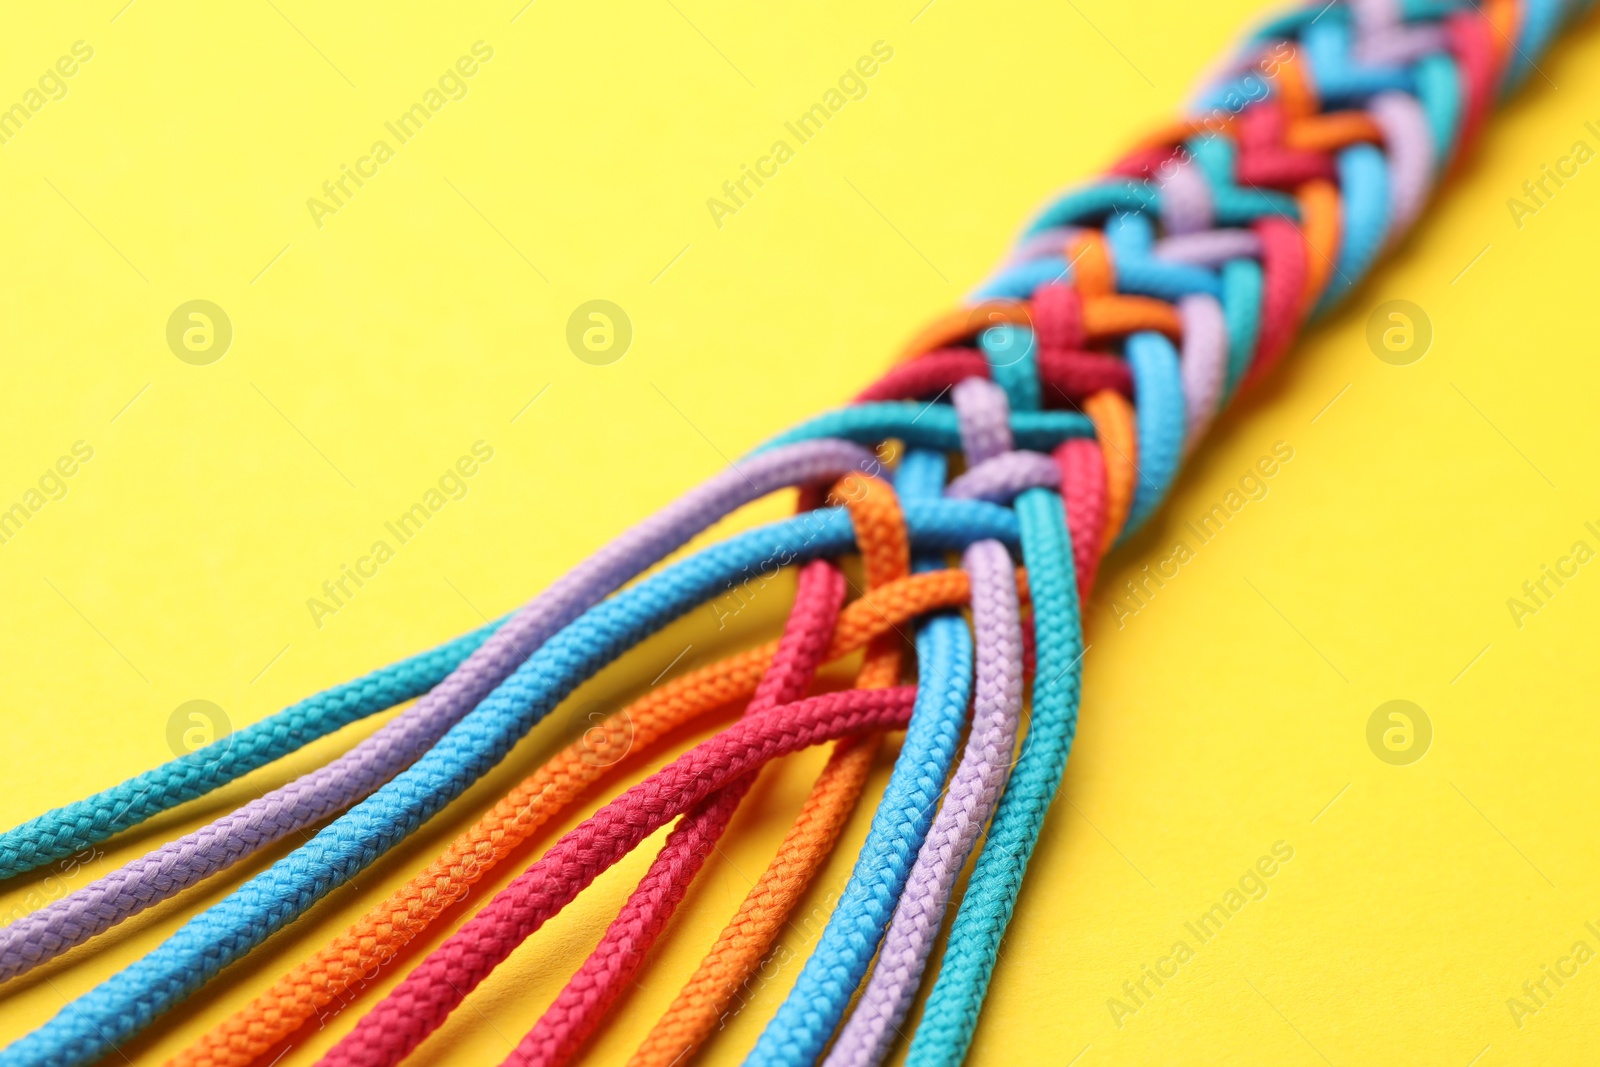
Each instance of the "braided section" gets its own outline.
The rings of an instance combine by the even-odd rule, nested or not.
[[[737,987],[743,984],[778,936],[800,894],[805,890],[854,807],[878,747],[876,741],[851,740],[839,743],[777,853],[697,971],[633,1059],[669,1052],[679,1057],[703,1041]],[[841,480],[833,495],[846,501],[857,531],[869,587],[902,580],[910,565],[909,541],[894,492],[882,481],[853,474]],[[892,684],[900,669],[900,650],[893,634],[873,641],[856,683],[859,688],[878,688]]]
[[[775,439],[781,443],[829,433],[870,444],[892,433],[910,449],[954,450],[969,427],[940,403],[953,377],[986,378],[1003,389],[1011,405],[1010,431],[1018,449],[1055,452],[1068,515],[1046,518],[1045,489],[1022,491],[1023,549],[1034,591],[1040,686],[1028,747],[998,812],[991,844],[1006,843],[1005,858],[980,857],[923,1030],[911,1049],[913,1063],[955,1063],[967,1050],[998,945],[1068,750],[1076,718],[1077,664],[1059,645],[1079,628],[1074,592],[1090,588],[1098,556],[1139,530],[1167,495],[1183,456],[1239,389],[1268,375],[1305,324],[1338,305],[1415,217],[1437,176],[1463,157],[1494,101],[1525,76],[1561,25],[1590,4],[1558,0],[1409,4],[1363,1],[1298,6],[1252,36],[1196,101],[1192,116],[1148,138],[1099,179],[1059,197],[1029,226],[1016,252],[976,292],[970,305],[938,320],[912,342],[901,364],[852,408],[826,413]],[[819,1054],[850,990],[810,975],[858,976],[839,962],[854,957],[825,939],[749,1062],[807,1064]],[[1080,403],[1102,455],[1073,446],[1085,427],[1037,409],[1046,402],[1045,367],[1097,340],[1119,345],[1132,388],[1088,391]],[[962,495],[1003,499],[1021,466],[969,458],[969,471],[951,487]],[[927,413],[910,433],[887,398],[924,386]],[[1068,591],[1033,564],[1056,552],[1067,553]]]
[[[586,962],[505,1063],[519,1067],[564,1063],[593,1031],[633,977],[754,781],[750,774],[708,799],[679,823],[636,890]],[[745,714],[766,713],[801,696],[819,664],[844,597],[843,577],[834,566],[820,561],[804,567],[784,643]],[[910,566],[909,538],[893,491],[883,481],[853,472],[841,480],[833,495],[845,502],[855,528],[869,588],[904,577]],[[858,682],[859,688],[884,688],[896,680],[901,659],[896,635],[884,635],[871,642]],[[842,808],[832,814],[842,822],[850,808]]]
[[[1138,447],[1134,430],[1134,414],[1132,406],[1118,394],[1102,392],[1086,400],[1085,410],[1093,420],[1103,453],[1104,472],[1103,481],[1106,493],[1105,519],[1101,543],[1094,554],[1102,557],[1125,527],[1130,512],[1138,476]]]
[[[1109,507],[1108,468],[1110,464],[1105,447],[1083,440],[1067,441],[1055,451],[1054,458],[1061,471],[1061,485],[1074,554],[1074,568],[1080,604],[1087,604],[1098,569]]]
[[[1059,484],[1059,469],[1048,456],[1014,449],[1010,397],[1030,410],[1041,398],[1033,377],[1034,353],[1007,323],[987,332],[983,346],[990,363],[992,381],[969,378],[951,392],[969,470],[944,489],[953,496],[966,486],[983,481],[987,471],[1009,468],[1006,500],[1020,491]],[[859,881],[848,886],[808,968],[815,975],[809,986],[805,969],[785,1004],[805,1004],[808,1041],[826,1040],[845,1013],[854,986],[828,980],[828,975],[854,975],[857,982],[871,957],[881,926],[870,941],[849,929],[850,921],[883,921],[875,912],[874,885]],[[898,848],[881,876],[884,882],[902,881],[901,907],[943,911],[943,900],[920,899],[938,880],[937,852],[951,843],[947,837],[936,841],[934,853],[918,852],[918,866],[907,872],[911,851],[928,848],[928,841],[919,835],[928,828],[908,822],[891,841]],[[899,475],[907,494],[932,495],[944,480],[944,457],[915,451],[908,455]],[[999,787],[1007,762],[978,759],[982,766],[957,777],[956,797],[983,790],[973,773]],[[877,1041],[871,1031],[873,1017],[885,1014],[885,1004],[868,1007],[868,1015],[845,1055],[870,1054]],[[909,975],[909,957],[892,961],[884,979],[893,987],[896,975]],[[815,1055],[793,1043],[766,1052],[768,1056]],[[923,769],[924,778],[943,779],[950,755],[945,752],[937,776]],[[964,803],[959,800],[948,816],[947,830],[954,828]],[[993,626],[978,635],[991,643],[999,639]],[[1022,645],[1020,635],[1016,643],[1020,684]],[[995,542],[990,547],[1006,560],[1004,548]],[[923,812],[938,803],[935,791]],[[984,731],[978,730],[980,747],[984,744]],[[838,940],[830,945],[830,930]],[[760,1043],[754,1055],[763,1055]]]

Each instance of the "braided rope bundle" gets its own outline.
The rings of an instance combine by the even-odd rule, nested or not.
[[[381,968],[626,752],[696,718],[746,701],[743,718],[628,791],[559,842],[426,959],[323,1060],[338,1065],[397,1063],[528,935],[655,828],[681,820],[597,950],[506,1063],[569,1063],[620,996],[765,761],[828,739],[839,744],[773,862],[631,1063],[679,1064],[708,1037],[822,863],[859,796],[883,730],[908,729],[854,870],[798,980],[750,1055],[749,1063],[868,1067],[886,1056],[928,970],[937,974],[908,1053],[918,1067],[964,1059],[1005,932],[1075,734],[1083,644],[1079,614],[1103,555],[1147,520],[1168,492],[1183,458],[1239,388],[1271,372],[1305,323],[1335,306],[1415,221],[1436,181],[1466,154],[1496,102],[1525,79],[1561,28],[1590,6],[1588,0],[1355,0],[1298,7],[1260,28],[1218,71],[1183,119],[1142,142],[1108,172],[1051,202],[967,306],[934,323],[856,403],[805,422],[614,541],[511,617],[309,699],[214,745],[0,835],[0,879],[61,858],[227,783],[353,721],[415,697],[422,699],[344,757],[0,930],[0,981],[21,973],[293,832],[344,812],[302,846],[190,921],[163,944],[0,1053],[0,1066],[88,1063],[116,1048],[410,834],[495,764],[573,688],[650,633],[749,574],[803,567],[785,638],[669,682],[539,768],[404,888],[173,1061],[185,1065],[251,1063]],[[713,545],[622,588],[718,519],[759,496],[801,486],[800,514]],[[804,696],[818,665],[866,647],[856,689]],[[942,959],[929,961],[959,870],[977,853]],[[835,559],[860,552],[867,589],[848,605]],[[916,622],[916,689],[899,684],[903,623]],[[903,447],[891,489],[872,449],[889,440]],[[1022,702],[1031,676],[1031,720],[1018,748]],[[963,572],[942,569],[949,551],[963,551]],[[944,610],[971,601],[972,623]],[[949,453],[966,465],[949,479]]]

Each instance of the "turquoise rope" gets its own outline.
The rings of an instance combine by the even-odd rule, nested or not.
[[[316,835],[312,840],[189,921],[152,952],[67,1005],[47,1024],[0,1052],[0,1067],[78,1067],[113,1051],[220,971],[360,872],[431,817],[499,761],[521,737],[576,686],[628,648],[696,605],[723,592],[728,581],[769,568],[852,551],[856,542],[849,514],[833,507],[748,531],[678,562],[592,608],[551,638],[412,766]],[[990,536],[1015,546],[1019,534],[1015,515],[1001,506],[976,502],[939,500],[907,503],[903,510],[914,544],[923,552],[953,550]],[[959,619],[947,618],[930,639],[928,664],[933,677],[960,678],[965,627]],[[954,705],[958,722],[967,701],[964,687],[953,683],[939,690]]]
[[[1434,172],[1436,179],[1454,155],[1462,114],[1462,89],[1459,69],[1452,57],[1441,54],[1428,57],[1417,65],[1418,98],[1427,120],[1433,144]]]
[[[919,686],[911,720],[889,781],[851,875],[813,953],[790,992],[747,1059],[747,1065],[797,1065],[814,1063],[832,1036],[876,952],[932,820],[963,730],[972,687],[973,651],[971,634],[960,615],[935,615],[920,627],[916,638]],[[904,458],[894,484],[903,507],[910,509],[942,493],[947,465],[942,454],[913,450]],[[1016,351],[1004,337],[991,337],[1004,359],[1015,357]],[[924,554],[914,562],[914,570],[927,571],[940,563]]]
[[[1230,400],[1252,361],[1259,335],[1261,302],[1263,294],[1263,275],[1260,265],[1251,259],[1234,259],[1224,264],[1222,273],[1224,294],[1222,301],[1229,344],[1225,382],[1219,406],[1225,406]]]
[[[1012,411],[1035,411],[1041,407],[1041,390],[1038,371],[1036,336],[1030,327],[1007,324],[987,328],[979,338],[980,347],[986,358],[992,380],[1004,390],[1008,397]]]
[[[1193,137],[1187,144],[1212,189],[1217,225],[1222,226],[1246,226],[1262,217],[1279,216],[1300,222],[1299,204],[1291,195],[1277,190],[1238,186],[1235,181],[1237,150],[1232,139],[1212,134]]]
[[[816,438],[838,438],[873,446],[890,439],[899,439],[911,448],[957,453],[961,448],[958,414],[949,405],[894,401],[862,404],[822,413],[765,442],[757,452]],[[1061,411],[1021,411],[1012,415],[1012,430],[1018,447],[1047,453],[1068,438],[1094,436],[1093,423],[1081,413]]]
[[[1312,314],[1313,319],[1320,317],[1336,306],[1371,269],[1381,249],[1390,222],[1390,187],[1387,162],[1383,152],[1370,144],[1358,144],[1339,152],[1336,162],[1342,194],[1340,200],[1342,236],[1335,267]]]
[[[1145,331],[1130,335],[1125,347],[1126,358],[1133,376],[1135,394],[1139,399],[1137,426],[1138,439],[1137,474],[1130,511],[1117,543],[1121,543],[1134,534],[1157,508],[1175,479],[1181,462],[1186,418],[1178,353],[1170,341],[1159,333]]]
[[[509,619],[508,615],[439,646],[304,699],[268,717],[201,748],[87,798],[44,813],[0,835],[0,879],[9,878],[80,851],[174,807],[204,795],[353,722],[418,697],[435,687]]]
[[[906,1067],[943,1067],[960,1063],[969,1047],[999,949],[1047,811],[1058,788],[1075,733],[1081,689],[1082,634],[1071,549],[1061,497],[1048,489],[1029,489],[1015,501],[1034,614],[1037,656],[1030,729],[990,826],[954,922],[936,980],[910,1048]]]

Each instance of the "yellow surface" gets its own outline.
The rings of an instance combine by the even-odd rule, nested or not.
[[[1049,4],[765,5],[694,2],[448,4],[395,13],[286,0],[220,5],[116,0],[11,12],[0,48],[0,103],[19,99],[80,40],[93,54],[0,150],[5,220],[0,502],[9,507],[80,441],[93,455],[0,551],[6,610],[0,822],[8,826],[169,759],[168,719],[189,700],[213,701],[236,727],[512,609],[609,537],[773,432],[846,397],[875,376],[907,335],[986,272],[1032,207],[1165,116],[1260,4]],[[1581,941],[1600,950],[1600,867],[1592,837],[1598,571],[1588,564],[1519,627],[1506,602],[1581,540],[1600,548],[1600,482],[1594,462],[1594,259],[1600,180],[1585,169],[1519,229],[1505,202],[1600,122],[1600,37],[1590,25],[1559,45],[1404,248],[1211,435],[1150,530],[1109,563],[1091,611],[1081,734],[1005,946],[971,1060],[976,1063],[1576,1063],[1591,1057],[1600,965],[1586,964],[1536,1012],[1515,1020],[1507,1003]],[[681,652],[678,669],[775,633],[785,597],[771,592],[723,631],[702,609],[584,688],[440,819],[123,1051],[135,1063],[159,1063],[389,891],[602,706],[638,693]],[[766,775],[589,1063],[618,1063],[669,1001],[789,825],[821,753]],[[646,849],[603,878],[476,992],[412,1063],[492,1063],[534,1022],[649,861]],[[290,848],[284,844],[0,991],[0,1041],[29,1031]],[[119,839],[71,873],[6,882],[0,915],[18,915],[308,769],[370,731],[365,723]],[[719,228],[705,204],[880,40],[894,50],[845,109]],[[337,613],[314,621],[306,603],[480,440],[494,452],[450,503]],[[1280,440],[1294,457],[1135,614],[1120,618],[1109,597],[1156,562]],[[1368,312],[1390,298],[1414,301],[1433,321],[1432,350],[1410,367],[1380,363],[1365,343]],[[564,339],[572,310],[594,298],[623,306],[634,328],[626,357],[602,367],[577,360]],[[1430,752],[1408,767],[1383,763],[1367,745],[1368,717],[1394,698],[1420,705],[1434,727]],[[168,316],[195,298],[220,304],[233,324],[231,348],[209,366],[181,362],[166,345]],[[1280,841],[1292,854],[1208,944],[1185,930]],[[384,131],[480,41],[493,53],[407,144]],[[736,1063],[794,978],[790,962],[731,1021],[703,1062]],[[1169,952],[1182,939],[1194,954],[1131,1014],[1107,1005]],[[865,806],[804,908],[825,916],[866,828]],[[346,164],[377,171],[331,215],[306,206]],[[350,1009],[278,1061],[307,1065],[356,1019]],[[789,505],[774,499],[736,521],[774,518]],[[399,974],[389,969],[357,1004],[364,1010]],[[810,949],[802,927],[785,942],[795,959]],[[394,158],[360,163],[381,138]]]

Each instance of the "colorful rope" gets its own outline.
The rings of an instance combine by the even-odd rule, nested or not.
[[[755,778],[745,776],[700,805],[678,824],[637,889],[592,954],[505,1063],[519,1067],[566,1063],[597,1026],[632,978]],[[844,600],[845,581],[833,564],[819,561],[802,568],[786,635],[791,650],[786,658],[783,642],[761,686],[745,710],[745,716],[769,712],[800,698],[817,669]],[[909,569],[909,541],[897,500],[884,482],[853,473],[842,479],[833,496],[845,501],[855,528],[869,591],[905,577]],[[886,689],[898,680],[902,656],[898,635],[889,632],[872,641],[855,684],[860,689]],[[858,737],[840,742],[862,754],[854,758],[867,765],[877,746]],[[835,815],[841,825],[850,807],[840,806]],[[854,800],[829,787],[838,801]]]
[[[777,853],[686,986],[631,1061],[674,1063],[704,1041],[721,1017],[738,988],[746,982],[780,934],[798,900],[825,859],[860,794],[878,746],[858,740],[840,744],[817,781],[791,831],[785,837]],[[837,494],[850,503],[857,527],[869,589],[879,583],[899,581],[909,565],[909,552],[895,496],[881,480],[851,476],[842,481]],[[899,670],[899,646],[886,636],[885,644],[871,651],[856,684],[864,687],[890,684]]]
[[[777,649],[770,643],[670,681],[601,721],[523,782],[416,877],[329,944],[172,1061],[183,1067],[240,1067],[251,1062],[337,1002],[353,994],[514,851],[583,792],[612,773],[626,755],[648,751],[664,737],[700,717],[749,697]],[[906,578],[870,592],[845,607],[824,662],[837,661],[922,612],[966,601],[968,582],[960,572],[943,571]]]
[[[396,1063],[444,1021],[450,1011],[518,946],[595,878],[655,830],[773,758],[819,742],[851,734],[904,726],[911,717],[917,690],[901,687],[892,689],[853,689],[809,698],[784,707],[780,714],[758,715],[735,724],[627,792],[566,836],[432,953],[318,1062],[333,1067]]]
[[[427,693],[453,672],[507,620],[502,619],[425,652],[309,698],[186,755],[83,800],[57,808],[0,835],[0,879],[9,878],[81,851],[174,807],[204,795],[349,724]]]
[[[755,776],[751,774],[734,781],[684,815],[596,949],[504,1062],[522,1067],[566,1062],[590,1035],[635,974],[710,851],[726,829]],[[842,573],[832,563],[817,561],[803,568],[784,641],[760,689],[745,710],[746,717],[771,711],[798,699],[809,685],[843,602],[846,588]]]
[[[981,827],[987,823],[1011,763],[1021,716],[1023,696],[1023,656],[1021,622],[1008,553],[997,542],[985,541],[968,547],[963,564],[971,579],[973,627],[976,634],[977,666],[971,729],[965,750],[901,895],[868,984],[827,1061],[830,1067],[859,1067],[880,1062],[916,992],[926,957],[940,928],[945,905]],[[974,414],[979,425],[966,435],[969,475],[1010,453],[1002,398],[992,396],[999,388],[977,378],[960,384],[953,399],[962,415]]]
[[[1271,372],[1305,323],[1337,305],[1417,218],[1434,184],[1473,145],[1493,105],[1518,84],[1589,0],[1354,0],[1298,6],[1249,35],[1178,121],[1140,144],[1108,172],[1050,203],[968,306],[934,323],[856,404],[808,420],[611,544],[512,617],[304,701],[214,745],[0,835],[0,879],[64,857],[262,766],[355,720],[420,695],[420,702],[338,760],[0,931],[0,980],[24,971],[294,831],[350,808],[304,844],[0,1055],[0,1066],[88,1063],[112,1050],[399,842],[490,768],[573,687],[657,628],[751,574],[805,567],[785,640],[677,679],[635,703],[632,727],[608,719],[598,751],[616,753],[628,728],[649,745],[675,726],[755,694],[744,717],[629,791],[556,845],[407,976],[324,1060],[331,1064],[397,1063],[502,959],[603,869],[673,818],[682,819],[618,922],[510,1062],[561,1063],[577,1050],[639,965],[760,765],[811,743],[908,729],[856,866],[812,955],[749,1058],[758,1064],[850,1064],[880,1063],[916,994],[958,870],[978,852],[908,1056],[915,1067],[960,1062],[969,1049],[994,962],[1075,733],[1083,645],[1078,615],[1102,556],[1158,509],[1186,455],[1238,390]],[[549,818],[607,772],[575,744],[538,770],[405,888],[182,1056],[178,1063],[249,1063],[386,962]],[[676,1062],[700,1046],[811,880],[865,780],[872,744],[842,740],[770,868],[632,1062]],[[910,576],[884,570],[857,507],[812,507],[819,484],[881,486],[871,448],[893,440],[904,450],[888,494],[915,560]],[[798,517],[740,534],[622,587],[734,508],[785,486],[808,486]],[[861,688],[804,698],[815,665],[868,645]],[[895,626],[915,623],[918,687],[891,686]],[[868,591],[844,606],[833,560],[860,550],[868,559]],[[1014,762],[1019,679],[1032,674],[1032,717]],[[1026,563],[1024,597],[1010,597],[1010,551]],[[966,621],[948,611],[971,591],[978,672]],[[947,551],[962,551],[972,579],[936,568]],[[974,716],[963,756],[950,775],[971,702]],[[947,480],[945,456],[961,452],[966,469]]]
[[[628,580],[737,507],[786,486],[841,475],[873,461],[858,451],[832,443],[803,452],[781,455],[725,473],[671,505],[568,573],[504,624],[469,655],[412,707],[340,758],[151,853],[0,930],[0,980],[20,974],[295,831],[313,825],[375,789],[413,761],[561,627]],[[409,664],[441,665],[446,650],[455,650],[475,634],[395,667],[305,702],[274,717],[309,724],[306,729],[343,726],[351,716],[332,714],[316,723],[314,709],[339,703],[368,709],[395,688],[394,678],[418,678],[422,670]],[[60,811],[78,813],[55,820],[63,826],[114,825],[109,812],[122,802],[93,799]],[[52,851],[86,836],[76,830],[52,836]],[[191,770],[196,764],[182,759],[168,767]],[[288,731],[275,729],[259,736],[276,740]],[[185,791],[170,788],[165,797],[174,803]],[[141,776],[101,797],[121,794]],[[26,840],[41,841],[41,833],[32,830]],[[47,855],[37,847],[29,855]]]
[[[391,848],[498,762],[521,736],[582,681],[651,632],[776,559],[798,562],[845,553],[853,547],[853,531],[845,511],[830,508],[740,534],[665,568],[593,607],[544,644],[418,761],[299,848],[190,921],[149,954],[72,1002],[45,1025],[0,1052],[0,1065],[85,1063],[106,1053],[131,1036]],[[934,501],[905,509],[912,539],[936,550],[957,549],[986,536],[1015,544],[1016,520],[1005,508],[974,501]]]

